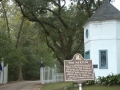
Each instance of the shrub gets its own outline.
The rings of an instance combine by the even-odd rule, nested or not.
[[[94,85],[95,83],[95,81],[94,80],[90,80],[88,81],[87,81],[82,84],[83,86],[90,85]]]
[[[111,86],[112,85],[120,85],[120,74],[115,74],[117,75],[112,74],[111,76],[109,73],[109,75],[105,77],[103,76],[104,77],[99,77],[97,83],[100,82],[100,84],[105,85]]]

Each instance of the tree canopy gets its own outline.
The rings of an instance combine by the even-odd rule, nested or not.
[[[84,56],[84,32],[82,27],[83,25],[86,21],[96,10],[103,2],[104,1],[99,0],[48,0],[1,0],[0,3],[0,23],[1,21],[0,30],[0,58],[4,58],[5,62],[9,64],[9,80],[15,80],[20,79],[18,80],[27,79],[35,79],[39,78],[39,71],[40,61],[44,61],[46,65],[53,66],[54,66],[55,61],[58,65],[58,61],[62,67],[64,66],[63,61],[66,60],[70,60],[75,53],[80,53]],[[71,3],[68,7],[67,3],[68,1]]]
[[[19,6],[24,17],[33,22],[37,22],[38,27],[39,25],[40,31],[44,35],[46,39],[46,42],[49,48],[51,48],[53,51],[55,56],[62,66],[63,66],[63,60],[68,59],[68,60],[72,58],[72,56],[76,53],[82,53],[83,55],[84,50],[83,30],[82,25],[84,24],[88,17],[90,17],[92,14],[102,3],[100,0],[97,1],[93,0],[33,0],[15,0],[18,5]],[[68,8],[68,6],[66,6],[67,1],[71,2],[71,4]]]
[[[74,8],[76,6],[71,6],[68,10],[65,6],[66,1],[64,0],[63,1],[57,0],[59,1],[53,0],[35,0],[37,1],[30,0],[26,0],[25,2],[21,0],[16,0],[21,9],[22,14],[29,20],[35,22],[37,22],[38,27],[39,25],[40,31],[43,35],[44,33],[44,36],[46,40],[48,47],[52,49],[56,58],[57,58],[61,65],[63,65],[63,60],[68,59],[70,59],[73,54],[77,52],[80,52],[80,50],[83,50],[82,43],[83,45],[83,34],[82,24],[84,21],[86,16],[84,12],[77,12],[79,11]],[[83,18],[79,18],[80,15]],[[78,42],[80,43],[77,43]]]

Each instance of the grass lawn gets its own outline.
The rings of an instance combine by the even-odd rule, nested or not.
[[[40,89],[43,90],[58,90],[67,86],[69,86],[73,84],[70,82],[57,82],[59,83],[54,83],[42,85],[44,86]]]
[[[82,90],[120,90],[120,86],[86,86],[82,88],[84,89]],[[79,90],[77,89],[72,89],[75,90]]]
[[[59,83],[54,83],[42,85],[44,86],[40,89],[43,90],[79,90],[79,88],[78,87],[74,88],[76,87],[72,87],[72,82],[57,82]],[[120,90],[120,86],[85,86],[81,89],[84,90]],[[72,88],[69,88],[70,87]]]

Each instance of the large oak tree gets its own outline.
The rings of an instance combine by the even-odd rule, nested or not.
[[[39,29],[41,33],[45,36],[48,47],[52,49],[54,53],[55,56],[61,65],[63,66],[63,60],[67,59],[67,60],[71,59],[74,54],[77,53],[82,53],[83,55],[84,42],[84,38],[83,36],[84,34],[82,26],[84,24],[88,17],[90,17],[95,10],[100,6],[102,2],[99,0],[98,1],[92,0],[70,0],[71,2],[76,4],[71,4],[70,8],[66,6],[66,0],[15,0],[17,4],[20,8],[23,15],[25,17],[29,20],[33,22],[37,22],[36,26],[37,25],[38,25],[40,29]],[[76,1],[77,3],[77,4],[75,3]]]

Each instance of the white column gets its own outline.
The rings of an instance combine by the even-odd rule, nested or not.
[[[4,82],[2,83],[7,84],[8,80],[8,63],[4,68]]]
[[[41,84],[44,84],[44,80],[42,79],[44,79],[43,72],[44,74],[43,69],[43,67],[41,67],[40,70],[40,78]]]
[[[1,81],[1,77],[2,79],[1,75],[2,71],[0,71],[0,84],[2,84]]]
[[[0,82],[2,85],[3,81],[4,75],[3,77],[4,73],[4,64],[3,57],[1,62],[2,70],[1,72],[0,70]]]
[[[53,74],[54,80],[55,83],[56,81],[56,65],[55,63],[54,68]]]
[[[47,74],[47,82],[48,84],[51,80],[50,77],[51,71],[50,67],[48,67]],[[44,76],[46,74],[45,72]]]

